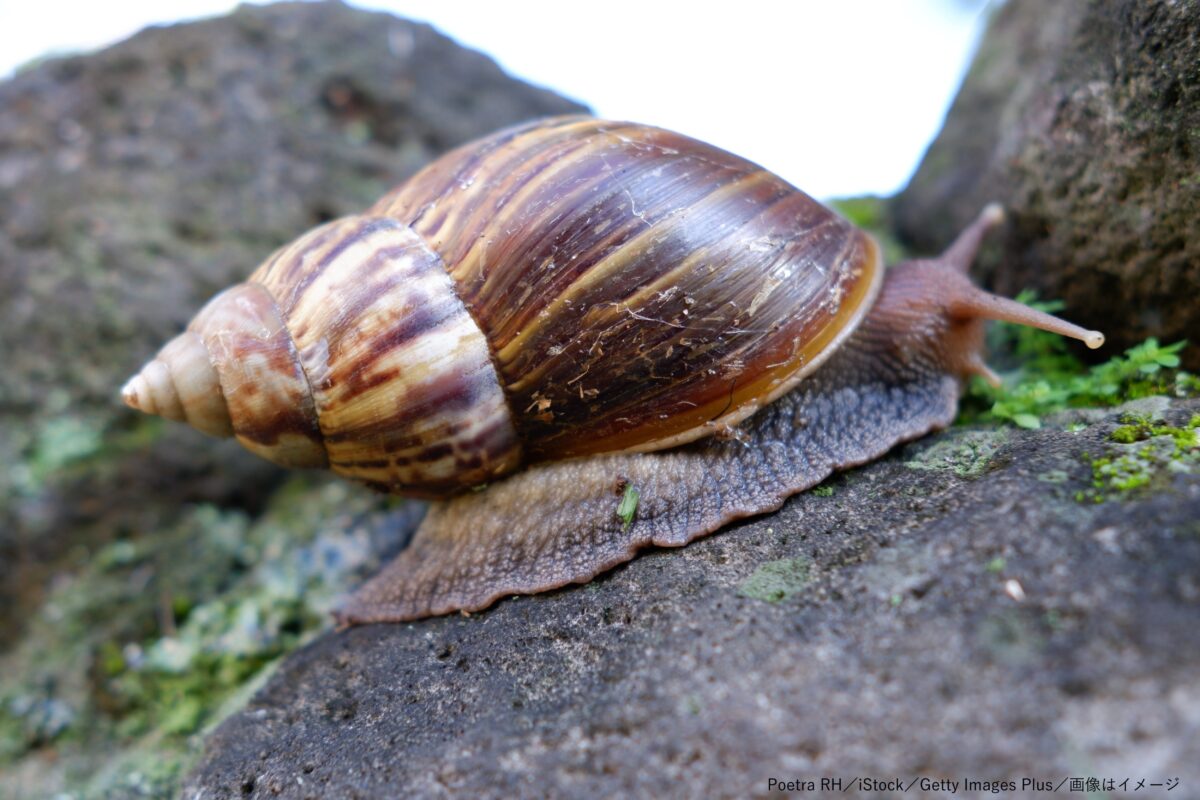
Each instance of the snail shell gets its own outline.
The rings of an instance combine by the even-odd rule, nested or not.
[[[248,449],[286,466],[324,466],[388,492],[440,497],[499,478],[525,464],[610,452],[659,450],[728,429],[788,391],[823,362],[862,320],[884,274],[879,247],[868,236],[778,177],[739,157],[676,133],[641,125],[570,116],[514,127],[449,153],[386,196],[365,214],[329,222],[278,251],[242,283],[217,296],[123,391],[131,406],[189,422],[208,434],[235,435]]]
[[[239,441],[280,465],[328,468],[386,491],[440,497],[503,477],[492,486],[433,504],[409,546],[338,611],[343,623],[402,620],[487,606],[501,597],[586,581],[649,546],[680,546],[739,518],[775,509],[789,496],[954,420],[962,378],[975,373],[996,380],[981,358],[984,319],[1001,319],[1044,328],[1100,346],[1103,336],[976,288],[965,275],[982,238],[1004,215],[990,206],[941,257],[898,264],[884,276],[878,246],[862,233],[781,179],[738,157],[686,137],[651,127],[574,117],[546,120],[499,133],[444,156],[362,214],[319,227],[272,255],[250,278],[219,295],[123,389],[126,403]]]

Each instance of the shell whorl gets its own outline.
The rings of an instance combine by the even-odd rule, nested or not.
[[[323,466],[386,491],[438,497],[488,481],[517,467],[521,450],[482,335],[456,295],[440,259],[408,227],[388,218],[350,217],[323,225],[276,252],[245,282],[222,292],[200,311],[187,329],[125,386],[125,402],[141,410],[188,422],[208,434],[235,436],[252,451],[286,466]]]
[[[321,435],[331,469],[384,490],[437,497],[489,481],[516,468],[521,460],[520,445],[483,336],[457,295],[440,258],[407,226],[387,217],[357,216],[336,220],[312,231],[270,257],[250,278],[274,296],[308,380]]]
[[[486,336],[529,460],[545,460],[607,451],[659,449],[699,438],[737,423],[788,390],[819,365],[858,324],[878,292],[884,267],[875,241],[799,190],[753,163],[691,138],[647,126],[574,117],[546,120],[506,130],[444,156],[378,202],[371,212],[408,223],[444,260],[460,296]]]
[[[288,467],[323,467],[328,465],[307,380],[299,365],[295,347],[271,295],[261,285],[242,282],[222,292],[207,303],[189,324],[188,329],[171,341],[122,389],[125,403],[142,411],[185,422],[205,433],[219,437],[236,436],[243,446],[263,457]]]
[[[189,329],[178,336],[161,349],[158,354],[123,386],[122,395],[124,402],[131,407],[146,413],[189,424],[207,434],[224,438],[233,434],[232,422],[216,371],[210,361],[202,338]]]

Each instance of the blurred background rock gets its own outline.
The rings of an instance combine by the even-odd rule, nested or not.
[[[1127,348],[1151,336],[1164,340],[1200,339],[1200,90],[1200,8],[1195,1],[1069,0],[1048,4],[1034,0],[1012,0],[998,8],[945,124],[912,180],[895,202],[895,224],[903,241],[919,251],[939,250],[988,200],[1001,200],[1012,215],[999,255],[979,269],[1000,292],[1011,295],[1026,288],[1064,302],[1076,322],[1105,330],[1112,348]],[[1200,347],[1192,346],[1183,356],[1190,369],[1200,368]]]

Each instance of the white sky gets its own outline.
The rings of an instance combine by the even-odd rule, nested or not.
[[[983,0],[746,0],[725,3],[622,0],[585,2],[518,0],[356,0],[351,4],[425,21],[462,43],[488,53],[512,74],[589,104],[599,115],[656,124],[708,141],[758,162],[817,197],[894,192],[904,185],[938,128],[964,72],[984,20]],[[145,26],[225,13],[236,5],[223,0],[0,0],[0,78],[18,65],[48,52],[92,49],[120,40]]]

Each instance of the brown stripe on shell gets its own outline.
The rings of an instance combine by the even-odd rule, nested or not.
[[[393,222],[370,217],[350,217],[332,221],[313,230],[280,251],[252,275],[251,279],[268,287],[284,315],[290,315],[301,297],[307,293],[313,281],[319,277],[331,261],[341,256],[349,249],[357,246],[359,253],[367,252],[363,246],[377,231],[389,229]]]
[[[879,286],[883,267],[874,242],[802,192],[750,162],[700,142],[656,128],[573,117],[507,130],[438,161],[378,203],[375,210],[411,224],[443,257],[460,296],[485,333],[530,458],[545,459],[624,449],[650,449],[682,443],[738,422],[791,387],[817,366],[862,317]]]
[[[324,467],[328,464],[307,379],[300,365],[299,356],[272,297],[262,285],[243,282],[227,289],[208,303],[190,323],[189,330],[202,337],[210,361],[217,372],[234,434],[247,449],[278,464],[290,467]]]
[[[695,289],[702,292],[713,268],[712,252],[728,238],[731,229],[739,228],[784,197],[762,172],[755,172],[715,189],[706,196],[689,197],[689,212],[696,234],[688,238],[670,236],[670,225],[642,228],[598,261],[590,260],[544,307],[553,320],[578,319],[579,325],[538,326],[526,316],[497,354],[508,373],[522,376],[509,387],[518,393],[532,392],[554,366],[568,360],[583,368],[587,366],[564,352],[574,343],[590,350],[599,332],[610,335],[616,325],[635,328],[639,336],[654,335],[654,328],[669,336],[672,325],[646,325],[652,319],[662,319],[654,301],[673,300],[680,319],[687,322],[691,311],[684,293],[696,283]],[[620,291],[617,280],[627,288]]]
[[[490,359],[486,341],[457,296],[439,257],[407,226],[385,218],[353,217],[333,222],[302,238],[252,278],[268,287],[277,298],[309,380],[331,469],[396,493],[436,496],[488,481],[517,467],[520,451],[508,408]],[[478,442],[479,435],[489,430],[495,434]]]
[[[451,151],[379,200],[368,213],[404,220],[413,226],[439,254],[449,248],[466,248],[470,243],[458,235],[462,220],[471,219],[473,214],[495,205],[494,190],[496,176],[525,177],[540,166],[529,162],[536,159],[543,166],[549,160],[541,154],[552,150],[560,156],[586,143],[586,137],[578,137],[577,131],[587,131],[594,121],[586,117],[563,117],[519,125]],[[502,191],[511,191],[511,184],[507,181]]]

